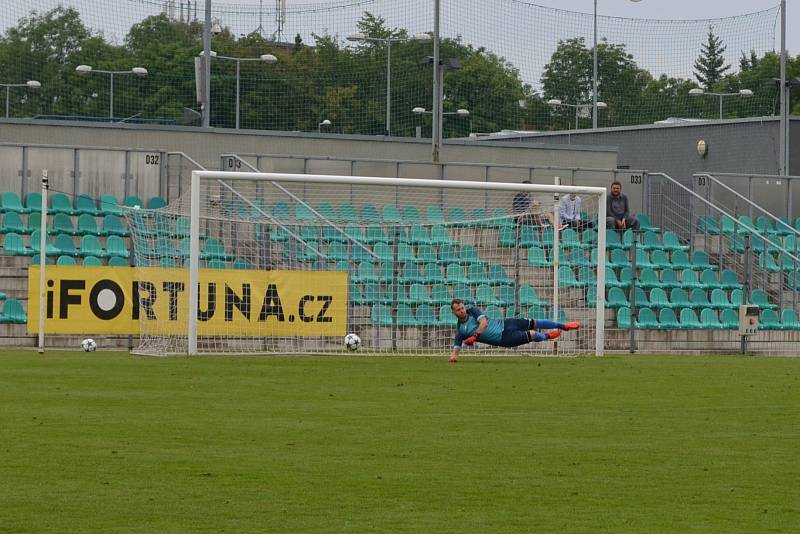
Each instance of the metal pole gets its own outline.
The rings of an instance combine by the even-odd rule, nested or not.
[[[114,74],[112,71],[110,74],[110,118],[113,122],[114,112],[114,108],[113,110],[114,102]]]
[[[630,305],[631,315],[631,321],[629,333],[629,353],[636,353],[636,339],[635,335],[636,317],[636,282],[638,278],[636,257],[637,253],[637,236],[634,231],[633,236],[631,250],[631,269],[633,275],[631,279]]]
[[[205,17],[203,31],[203,45],[204,63],[203,67],[204,73],[204,101],[202,104],[203,115],[202,126],[206,128],[210,126],[210,115],[211,111],[210,96],[210,72],[211,50],[211,0],[206,0],[205,5]]]
[[[235,128],[238,130],[240,127],[240,59],[236,57],[236,121]]]
[[[5,113],[6,118],[9,118],[9,113],[10,105],[9,107],[10,101],[10,86],[7,85],[6,88],[6,115]]]
[[[43,168],[41,179],[41,213],[40,236],[39,284],[39,318],[38,351],[40,354],[44,352],[44,347],[46,296],[46,277],[45,273],[46,263],[47,225],[47,195],[49,187],[48,180],[48,171]]]
[[[786,86],[786,0],[781,0],[781,40],[780,63],[780,128],[779,137],[780,151],[779,171],[780,175],[785,176],[789,175],[788,160],[788,110],[786,94],[787,87]]]
[[[392,42],[390,37],[386,40],[387,44],[387,78],[386,82],[387,86],[386,101],[386,135],[391,137],[391,46]]]
[[[592,102],[592,128],[595,129],[598,127],[597,120],[598,108],[597,110],[598,94],[598,68],[597,45],[597,0],[594,0],[593,25],[593,79]],[[576,114],[576,130],[577,128],[577,112]]]
[[[719,117],[721,121],[723,118],[723,97],[721,94],[719,97]]]
[[[188,355],[194,355],[198,354],[197,327],[197,321],[198,317],[197,310],[199,299],[199,257],[200,247],[199,242],[200,220],[200,177],[198,171],[193,171],[191,175],[190,206],[190,245],[189,268],[189,287],[188,291],[189,305],[189,321],[187,334],[188,340]]]
[[[440,0],[434,0],[434,20],[433,81],[432,132],[432,160],[438,163],[440,154],[440,147],[439,142],[440,138],[441,120],[440,110],[441,103],[439,99],[440,92],[439,87],[440,82],[439,75],[440,49],[439,42],[440,8]]]

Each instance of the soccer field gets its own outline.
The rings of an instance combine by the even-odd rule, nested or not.
[[[800,522],[800,358],[614,356],[574,359],[465,357],[456,365],[448,365],[444,353],[440,358],[346,357],[141,358],[122,353],[36,352],[5,351],[0,354],[0,532],[82,531],[107,532],[305,532],[352,531],[416,532],[793,531]]]

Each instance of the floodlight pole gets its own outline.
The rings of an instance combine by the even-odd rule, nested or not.
[[[206,128],[210,127],[210,114],[211,110],[210,95],[210,79],[211,41],[211,0],[205,0],[205,15],[203,31],[203,50],[204,60],[203,64],[204,78],[204,90],[203,115],[202,126]]]
[[[41,176],[41,209],[40,242],[39,277],[39,321],[38,344],[38,353],[44,353],[46,309],[46,277],[45,270],[46,266],[47,224],[47,212],[49,183],[48,178],[48,170],[43,168]]]
[[[597,0],[594,0],[593,21],[593,65],[592,100],[592,128],[597,130],[598,124],[598,111],[597,107],[598,97],[598,64],[597,41]],[[577,128],[577,109],[576,111],[576,130]]]
[[[789,140],[788,123],[788,111],[786,75],[786,0],[781,0],[780,8],[781,12],[781,41],[780,64],[780,113],[779,152],[780,161],[778,166],[780,175],[785,176],[789,175],[788,138]]]
[[[440,77],[440,0],[435,0],[434,4],[433,57],[433,80],[432,133],[432,160],[437,163],[440,157],[441,143],[441,130],[443,118],[441,114],[442,108],[441,96],[442,92],[440,86],[443,80]]]

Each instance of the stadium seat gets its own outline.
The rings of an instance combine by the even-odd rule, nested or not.
[[[581,283],[576,279],[575,274],[571,267],[567,266],[560,266],[558,272],[558,281],[560,286],[568,288],[572,288],[581,287]]]
[[[101,259],[95,256],[88,256],[83,258],[82,266],[91,266],[93,267],[98,266],[102,266],[103,264]]]
[[[56,261],[56,265],[61,266],[76,266],[77,263],[74,257],[66,255],[60,255]]]
[[[106,251],[108,256],[112,256],[124,258],[128,258],[130,254],[124,240],[118,236],[109,236],[106,243]],[[170,257],[175,257],[173,252],[171,251]]]
[[[449,263],[446,267],[446,279],[447,283],[451,284],[466,283],[469,281],[464,273],[464,268],[458,263]]]
[[[751,233],[744,226],[754,229],[756,225],[753,220],[749,215],[742,215],[738,217],[739,226],[737,224],[737,233],[741,235]]]
[[[426,208],[426,221],[430,224],[443,224],[446,222],[445,217],[443,211],[440,207],[436,206],[430,206]]]
[[[644,232],[642,239],[641,248],[645,250],[664,250],[666,247],[663,246],[659,237],[655,232],[649,230]]]
[[[378,226],[368,226],[365,233],[364,240],[367,244],[388,243],[391,241],[386,235],[384,227]]]
[[[791,223],[786,216],[780,216],[776,222],[775,220],[775,233],[780,236],[794,235],[794,232],[791,226]]]
[[[6,235],[3,241],[3,253],[7,256],[33,256],[34,252],[29,248],[25,246],[25,242],[19,234],[11,233]]]
[[[678,278],[678,274],[672,269],[663,269],[660,276],[661,286],[666,289],[670,289],[676,287],[680,287],[681,283]]]
[[[204,242],[203,250],[200,256],[204,259],[220,259],[226,261],[234,259],[232,255],[228,254],[225,250],[224,245],[217,239],[210,238]],[[318,244],[317,243],[315,247],[319,251]],[[313,250],[308,252],[313,254]],[[303,249],[307,249],[307,247],[302,247]],[[301,255],[302,251],[300,251]]]
[[[30,247],[34,254],[41,253],[41,234],[40,230],[35,230],[30,237]],[[46,256],[58,256],[60,252],[51,241],[49,237],[45,237],[45,252]]]
[[[631,312],[630,308],[626,307],[622,307],[617,310],[616,319],[617,323],[617,327],[621,329],[630,329],[631,325]]]
[[[627,254],[625,250],[621,249],[613,249],[611,251],[609,260],[607,262],[607,267],[616,268],[626,267],[631,265]]]
[[[800,271],[800,262],[798,262],[793,258],[789,255],[785,253],[781,253],[780,258],[782,271],[789,272]],[[792,254],[796,257],[800,257],[800,252],[795,252]]]
[[[713,289],[722,288],[723,284],[719,280],[715,272],[711,269],[707,269],[701,272],[700,281],[706,289]]]
[[[677,288],[673,288],[670,292],[670,307],[678,309],[686,307],[691,307],[692,305],[687,292],[684,288],[679,287]]]
[[[2,224],[0,227],[0,233],[10,233],[23,234],[28,233],[27,228],[20,214],[16,212],[11,211],[3,214],[2,219]]]
[[[635,256],[636,260],[636,265],[638,269],[651,268],[651,269],[657,266],[650,261],[648,252],[637,247]]]
[[[515,300],[515,295],[516,293],[515,286],[508,284],[497,286],[497,296],[499,301],[502,306],[509,306],[513,307]]]
[[[608,294],[605,305],[608,308],[615,308],[628,307],[629,303],[626,297],[624,292],[621,288],[617,287],[613,287],[609,289]]]
[[[373,305],[371,315],[372,324],[380,326],[391,326],[393,322],[392,314],[390,308],[384,304],[378,303]]]
[[[438,253],[438,261],[441,263],[459,263],[460,259],[455,245],[440,245]]]
[[[439,225],[435,225],[431,227],[431,239],[433,243],[437,245],[454,244],[457,242],[450,237],[448,228],[445,226]]]
[[[744,294],[742,289],[733,289],[730,294],[730,300],[732,307],[737,308],[744,303]]]
[[[739,320],[737,311],[733,309],[727,308],[729,309],[723,309],[720,314],[720,320],[723,325],[723,328],[728,329],[739,329]]]
[[[414,312],[410,305],[401,303],[397,305],[397,325],[403,327],[414,327],[419,326],[416,320]]]
[[[537,294],[534,288],[529,285],[525,284],[519,287],[519,302],[521,306],[542,306],[546,303],[540,299]]]
[[[689,308],[682,308],[680,311],[680,327],[684,329],[702,329],[706,327],[698,319],[697,313],[693,309]]]
[[[470,215],[470,220],[477,226],[486,228],[493,227],[493,223],[490,219],[489,213],[486,208],[472,208]]]
[[[125,267],[129,266],[128,260],[124,258],[116,256],[112,256],[114,257],[109,258],[108,263],[109,266],[118,267]]]
[[[608,267],[605,271],[605,285],[607,288],[614,287],[628,287],[619,280],[614,269]]]
[[[720,309],[732,308],[733,306],[729,300],[727,294],[725,290],[720,288],[712,290],[710,302],[711,302],[711,307],[722,310]]]
[[[414,262],[419,263],[420,261],[414,253],[414,248],[407,243],[398,243],[396,247],[397,247],[397,256],[399,261],[406,262]]]
[[[538,247],[533,247],[528,250],[528,255],[527,257],[529,265],[540,267],[547,267],[552,265],[547,258],[547,256],[544,250]]]
[[[422,218],[418,208],[414,205],[407,205],[402,208],[402,222],[405,224],[414,226],[421,225]]]
[[[500,305],[501,303],[495,294],[493,289],[487,284],[482,284],[477,286],[476,293],[476,301],[479,306]]]
[[[663,234],[663,248],[670,251],[679,250],[687,251],[690,247],[681,243],[679,237],[675,232],[668,231]]]
[[[123,203],[123,205],[130,208],[135,208],[133,207],[138,206],[141,208],[145,208],[145,204],[142,199],[135,195],[131,195],[126,197]]]
[[[661,288],[662,284],[658,277],[658,276],[654,269],[650,268],[645,268],[640,271],[639,279],[636,284],[645,289],[654,288]]]
[[[727,215],[723,215],[720,220],[721,224],[720,230],[722,234],[729,235],[736,233],[736,225],[733,219]]]
[[[798,317],[798,315],[794,309],[783,309],[780,318],[781,328],[785,330],[800,330],[800,320]]]
[[[434,309],[430,304],[422,304],[416,308],[415,319],[417,325],[429,327],[436,326],[438,323]]]
[[[718,221],[714,216],[699,216],[697,223],[697,228],[700,233],[706,233],[710,235],[719,235],[721,231]]]
[[[505,270],[502,265],[496,264],[490,264],[488,271],[488,283],[491,285],[499,285],[512,284],[513,282],[508,276]]]
[[[631,267],[623,267],[619,273],[619,284],[623,287],[627,287],[631,286],[633,277],[633,272]]]
[[[437,326],[455,326],[457,321],[455,317],[452,313],[451,306],[448,301],[448,304],[444,304],[440,306],[438,316]]]
[[[338,212],[337,221],[347,224],[357,223],[359,220],[355,207],[349,203],[343,203],[339,205]]]
[[[685,269],[693,269],[694,267],[688,256],[687,252],[683,250],[674,250],[672,254],[671,262],[674,269],[682,270]]]
[[[720,282],[723,288],[728,289],[742,289],[742,284],[738,280],[738,278],[735,272],[728,269],[726,269],[721,272]]]
[[[634,293],[635,295],[635,303],[637,308],[642,307],[650,307],[650,303],[647,295],[641,287],[637,286],[635,289],[635,293],[633,290],[629,291],[629,300],[632,306],[634,303],[633,298]]]
[[[25,201],[24,205],[30,213],[41,213],[41,200],[42,202],[41,192],[37,191],[28,192],[25,196]]]
[[[447,210],[447,222],[456,226],[463,226],[470,220],[465,209],[462,207],[452,207]]]
[[[485,260],[481,259],[478,254],[477,250],[474,245],[470,244],[465,244],[461,246],[459,259],[460,263],[465,264],[472,264],[476,263],[482,265],[486,263]]]
[[[65,234],[59,234],[56,238],[55,244],[55,248],[59,249],[59,254],[62,256],[66,256],[73,257],[78,256],[78,251],[76,247],[72,236]]]
[[[3,302],[3,310],[0,316],[0,324],[27,324],[27,316],[21,304],[17,299],[9,298]]]
[[[645,213],[640,212],[635,215],[639,221],[640,225],[640,230],[645,231],[659,232],[660,228],[654,226],[649,218]]]
[[[581,248],[584,246],[581,242],[577,231],[571,228],[567,228],[560,232],[560,241],[559,246],[565,248],[574,248],[576,247]]]
[[[66,234],[74,236],[75,235],[80,235],[81,233],[73,224],[70,216],[63,213],[57,213],[52,220],[52,224],[51,233]],[[36,229],[32,229],[34,232]]]
[[[430,236],[429,229],[427,226],[418,225],[411,227],[407,241],[411,244],[432,244],[433,242]]]
[[[777,313],[772,309],[762,309],[759,324],[759,330],[781,330],[781,325]]]
[[[708,307],[711,307],[711,303],[708,298],[708,294],[705,288],[695,288],[691,290],[690,299],[691,307],[700,309]]]
[[[474,303],[474,298],[472,288],[468,284],[464,283],[458,283],[454,285],[453,292],[453,298],[457,298],[460,299],[466,303],[470,304]]]
[[[485,310],[485,315],[490,319],[504,319],[504,314],[502,308],[496,305],[488,305]]]
[[[63,213],[69,215],[75,215],[77,212],[74,207],[70,198],[65,193],[54,193],[51,198],[50,202],[49,213],[52,214]]]
[[[700,269],[711,269],[716,270],[717,266],[712,264],[708,255],[705,251],[695,250],[691,256],[691,263],[693,268]]]
[[[41,259],[39,254],[34,254],[31,258],[30,264],[33,265],[39,265]],[[46,265],[50,265],[54,264],[54,261],[52,257],[46,257],[45,260]]]
[[[408,286],[407,291],[402,292],[397,301],[406,303],[415,304],[431,303],[432,301],[428,289],[425,285],[419,283],[415,283]]]
[[[761,289],[754,289],[751,293],[750,299],[750,303],[758,306],[763,309],[773,309],[777,307],[777,306],[769,302],[769,299],[765,291]]]
[[[723,329],[724,325],[721,323],[715,310],[710,308],[703,308],[700,313],[700,321],[702,329]]]
[[[499,227],[497,228],[513,227],[514,223],[509,216],[509,212],[506,208],[499,207],[492,209],[492,217],[494,226]]]
[[[106,257],[106,254],[97,237],[92,235],[84,235],[81,239],[78,255],[82,257],[93,256],[100,258]]]
[[[782,269],[771,252],[761,252],[758,256],[758,261],[757,265],[761,270],[774,273],[775,272],[780,272]]]
[[[327,258],[332,261],[337,261],[348,260],[349,256],[348,250],[346,245],[340,242],[332,242],[329,246],[327,253]]]
[[[75,207],[77,214],[87,214],[93,216],[98,216],[102,215],[102,211],[98,207],[95,200],[90,194],[83,193],[76,196]]]
[[[167,203],[165,199],[159,196],[153,196],[148,200],[146,205],[148,209],[160,209],[166,207]]]
[[[107,215],[109,214],[118,216],[122,216],[122,210],[120,207],[119,202],[116,196],[109,194],[105,194],[100,196],[99,205],[99,210],[102,214]]]
[[[14,192],[3,192],[0,198],[0,212],[6,212],[13,211],[19,213],[27,213],[31,211],[29,208],[23,207],[21,200],[18,194]]]
[[[682,286],[687,289],[698,288],[702,288],[703,286],[699,279],[697,272],[696,272],[689,268],[685,268],[681,273],[681,278]]]
[[[654,311],[650,308],[641,308],[638,310],[638,314],[636,322],[636,327],[644,329],[656,329],[660,328],[659,323]]]
[[[360,217],[359,219],[362,224],[379,224],[381,220],[380,214],[375,206],[371,204],[364,204],[361,208],[360,213]]]
[[[671,308],[661,308],[658,315],[658,327],[664,329],[677,329],[681,328],[681,325],[677,318],[675,311]]]
[[[78,218],[77,233],[81,235],[91,235],[100,236],[104,235],[104,231],[98,229],[96,219],[94,216],[87,214],[81,214]]]
[[[37,229],[41,229],[41,212],[31,212],[27,217],[27,222],[24,233],[27,234],[33,233],[32,232]],[[48,233],[53,233],[53,228],[48,229]]]
[[[467,274],[467,278],[470,283],[478,284],[487,282],[487,277],[486,272],[482,264],[472,264],[466,266]]]
[[[441,267],[435,262],[429,262],[425,264],[424,263],[422,277],[425,282],[429,284],[434,283],[440,283],[445,281],[445,277],[443,276]]]
[[[449,305],[452,299],[452,295],[450,291],[446,285],[442,283],[437,283],[432,285],[431,290],[431,302],[438,305],[442,305],[446,304]]]
[[[664,250],[653,250],[651,254],[651,262],[655,268],[660,269],[671,269],[672,265],[668,255]]]
[[[383,207],[382,211],[381,220],[384,223],[392,225],[399,224],[402,222],[402,216],[399,208],[394,205],[388,204]]]
[[[379,277],[373,262],[369,261],[361,261],[358,265],[351,278],[351,280],[357,283],[379,282]]]
[[[656,287],[650,290],[649,301],[650,306],[654,308],[668,307],[672,307],[673,305],[670,301],[665,291],[661,288]]]
[[[620,233],[618,231],[610,229],[606,229],[606,248],[610,250],[617,249],[624,249],[624,247],[620,237]]]

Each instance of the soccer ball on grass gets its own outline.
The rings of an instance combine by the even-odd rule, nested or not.
[[[81,342],[81,348],[86,352],[94,352],[97,348],[97,344],[93,339],[89,338],[85,339]]]
[[[355,351],[359,349],[362,343],[361,339],[357,334],[353,333],[348,333],[344,339],[344,343],[346,348],[351,351]]]

